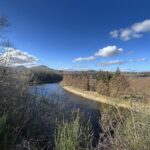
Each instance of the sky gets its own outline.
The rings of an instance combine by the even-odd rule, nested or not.
[[[150,0],[0,0],[0,16],[4,16],[9,20],[10,25],[7,29],[6,37],[16,46],[8,49],[11,57],[11,64],[16,66],[20,64],[28,66],[38,64],[42,64],[54,69],[77,70],[107,70],[114,71],[118,67],[124,71],[150,71],[150,8],[149,10]],[[0,55],[0,57],[4,57],[6,54]]]

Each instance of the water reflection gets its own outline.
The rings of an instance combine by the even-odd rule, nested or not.
[[[79,96],[72,94],[63,90],[59,84],[45,84],[43,85],[39,85],[34,87],[32,90],[37,93],[41,96],[43,95],[49,98],[49,100],[55,99],[57,103],[63,107],[63,109],[59,109],[59,107],[57,111],[59,117],[59,114],[64,115],[65,119],[67,119],[71,116],[71,112],[78,110],[79,110],[81,119],[81,122],[83,126],[89,121],[91,125],[93,132],[93,146],[97,146],[96,145],[99,139],[99,135],[101,131],[100,122],[101,115],[100,112],[100,104],[94,101],[88,100]]]

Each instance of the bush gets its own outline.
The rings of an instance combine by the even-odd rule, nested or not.
[[[79,143],[80,130],[79,117],[77,117],[74,121],[69,123],[70,122],[64,122],[63,125],[60,126],[59,124],[58,129],[56,133],[55,148],[55,150],[75,150],[79,149],[79,145],[80,141]]]
[[[9,139],[8,135],[9,133],[9,129],[7,123],[7,116],[8,115],[4,114],[0,117],[0,149],[8,149],[9,143],[10,142]]]
[[[113,111],[103,113],[101,123],[103,132],[100,139],[99,144],[96,150],[102,150],[100,149],[107,150],[114,150],[118,149],[119,150],[123,149],[130,150],[149,150],[150,144],[150,115],[149,110],[146,109],[138,110],[138,112],[124,110],[121,112],[117,107],[117,111],[111,110]]]
[[[131,112],[130,116],[126,119],[123,125],[118,127],[115,131],[115,139],[114,143],[116,148],[120,149],[123,147],[124,149],[133,150],[148,150],[150,147],[150,115],[148,111],[142,110],[142,112],[136,113]]]
[[[72,116],[73,118],[70,120],[64,121],[58,124],[58,127],[56,131],[55,138],[55,150],[81,150],[83,149],[88,150],[92,150],[93,148],[93,136],[90,125],[89,121],[88,120],[85,127],[85,125],[83,126],[81,119],[79,116],[80,115],[79,112],[75,115],[73,111]]]

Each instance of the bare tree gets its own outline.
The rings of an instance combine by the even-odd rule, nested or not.
[[[4,38],[3,36],[6,30],[6,26],[7,28],[9,24],[7,19],[5,18],[7,17],[0,16],[0,82],[2,82],[4,78],[7,68],[7,64],[9,63],[9,52],[6,50],[12,46],[12,45],[8,40],[6,41],[2,41],[3,37]]]
[[[9,23],[7,19],[5,18],[7,17],[1,16],[0,17],[0,37],[3,37],[3,35],[6,30],[6,29],[9,25]]]

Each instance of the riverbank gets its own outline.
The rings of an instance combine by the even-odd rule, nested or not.
[[[87,99],[92,100],[105,104],[111,105],[115,107],[125,108],[128,109],[133,110],[137,110],[137,108],[142,109],[142,108],[146,109],[145,108],[149,109],[150,108],[150,104],[146,103],[138,102],[132,102],[132,100],[127,100],[123,99],[115,98],[104,96],[101,95],[96,92],[91,91],[87,91],[80,89],[70,86],[62,86],[63,89],[69,92],[82,97]]]

